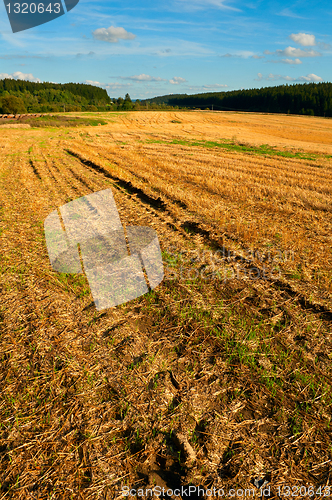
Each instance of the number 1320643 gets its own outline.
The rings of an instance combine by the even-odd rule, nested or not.
[[[317,487],[311,486],[293,486],[283,485],[276,488],[279,496],[290,497],[330,497],[332,494],[332,486],[321,486]]]
[[[41,2],[37,3],[22,3],[18,2],[12,5],[10,3],[6,5],[8,14],[14,13],[15,14],[35,14],[37,13],[42,14],[47,12],[51,14],[52,12],[56,14],[61,12],[61,3],[45,3]]]

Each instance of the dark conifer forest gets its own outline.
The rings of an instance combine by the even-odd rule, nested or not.
[[[209,93],[204,93],[192,95],[182,94],[161,96],[141,101],[141,105],[160,106],[167,106],[205,109],[261,112],[313,115],[319,116],[332,117],[332,83],[309,83],[288,85],[290,84],[271,87]]]

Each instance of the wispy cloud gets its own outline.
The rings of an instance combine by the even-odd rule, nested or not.
[[[160,77],[155,77],[145,74],[139,74],[141,75],[125,76],[115,77],[125,80],[130,80],[138,82],[148,82],[155,81],[153,82],[163,81],[167,81],[167,80]]]
[[[294,65],[302,64],[302,61],[298,58],[293,59],[289,59],[285,58],[287,59],[277,60],[270,60],[265,62],[270,63],[281,63],[285,64]]]
[[[180,5],[185,6],[186,10],[192,10],[214,8],[232,11],[237,12],[241,12],[241,9],[232,6],[225,2],[225,0],[177,0]]]
[[[206,85],[208,84],[204,85],[199,85],[201,86],[195,85],[186,85],[184,89],[186,92],[189,91],[197,93],[200,92],[205,92],[218,91],[222,89],[222,88],[226,88],[229,86],[225,84],[214,84]]]
[[[139,75],[127,76],[111,77],[114,78],[118,78],[124,80],[129,80],[137,82],[168,82],[174,85],[174,84],[178,84],[185,83],[187,79],[180,77],[174,77],[171,79],[167,79],[159,77],[155,77],[150,75],[145,74],[141,74]]]
[[[96,53],[92,51],[89,51],[91,52],[85,54],[83,53],[78,53],[76,54],[76,58],[89,57],[94,57],[92,56],[96,55]]]
[[[173,78],[169,80],[169,83],[177,85],[183,83],[187,82],[186,81],[184,78],[180,77],[173,77]]]
[[[111,26],[108,28],[99,28],[92,32],[93,37],[97,40],[104,41],[110,43],[118,43],[120,39],[127,40],[131,40],[136,38],[135,34],[128,32],[122,27],[117,27]]]
[[[234,53],[228,53],[220,55],[219,57],[231,58],[232,57],[237,58],[235,57],[242,58],[247,58],[256,56],[255,55],[252,51],[240,50],[238,51],[234,51]],[[256,58],[261,58],[258,56],[254,57]]]
[[[322,54],[312,49],[310,50],[304,50],[302,49],[289,46],[285,49],[281,50],[282,49],[279,49],[274,52],[267,50],[264,51],[264,54],[291,57],[318,57],[322,55]]]
[[[277,13],[277,15],[282,16],[294,18],[299,19],[305,19],[304,17],[292,12],[289,8],[286,8],[281,11],[282,12]]]
[[[214,84],[210,85],[203,85],[202,88],[204,89],[225,88],[229,86],[225,84],[224,84]]]
[[[31,55],[26,55],[14,54],[10,55],[8,54],[6,55],[0,55],[0,59],[6,60],[21,59],[44,59],[48,56]]]
[[[130,83],[120,83],[114,82],[116,83],[111,83],[106,85],[104,88],[107,90],[114,90],[112,91],[119,90],[127,90],[133,85]]]
[[[132,86],[132,83],[121,83],[117,82],[111,83],[104,83],[97,81],[90,80],[86,80],[81,83],[97,86],[103,88],[107,90],[120,90],[127,89]]]
[[[294,82],[298,81],[299,82],[320,82],[324,80],[321,77],[317,75],[312,73],[305,76],[301,76],[297,78],[294,78],[289,76],[285,76],[278,74],[273,74],[271,73],[267,76],[263,76],[263,74],[262,73],[258,73],[257,76],[259,77],[254,80],[256,81],[260,81],[264,80],[268,81],[283,80]]]

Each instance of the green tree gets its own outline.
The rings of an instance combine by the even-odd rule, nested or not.
[[[21,98],[11,95],[7,95],[9,96],[5,96],[2,98],[1,109],[2,113],[14,114],[26,112],[26,108],[25,108],[23,100]]]
[[[125,96],[124,102],[123,105],[123,109],[128,110],[132,109],[133,108],[133,104],[129,94],[127,93]]]

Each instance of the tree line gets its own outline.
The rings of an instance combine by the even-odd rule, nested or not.
[[[142,101],[140,105],[164,105],[183,108],[189,108],[242,111],[296,114],[310,115],[332,117],[332,83],[321,83],[287,84],[273,87],[259,88],[244,90],[228,91],[209,93],[196,94],[192,95],[182,94],[161,96],[154,98]]]
[[[10,79],[2,79],[0,83],[0,113],[22,113],[88,111],[114,111],[178,109],[205,109],[280,113],[311,115],[332,117],[332,83],[308,83],[242,90],[195,94],[193,95],[181,94],[161,96],[150,99],[132,101],[128,92],[124,97],[110,98],[106,90],[92,85],[72,83],[60,84],[45,82],[41,83]]]
[[[111,100],[105,89],[91,85],[73,83],[59,84],[47,82],[40,83],[22,80],[4,79],[0,81],[0,113],[26,113],[76,111],[106,111],[110,109],[111,105]]]
[[[126,111],[133,110],[147,110],[174,109],[174,106],[171,106],[164,103],[157,103],[153,102],[149,103],[148,101],[140,101],[138,98],[136,101],[132,101],[129,94],[127,93],[124,98],[120,97],[111,99],[112,100],[111,105],[111,109],[114,110]],[[178,106],[175,107],[178,108]]]
[[[139,100],[133,102],[128,93],[124,97],[110,98],[106,90],[92,85],[72,83],[60,84],[48,82],[39,83],[22,80],[6,79],[0,80],[0,113],[5,114],[37,113],[54,112],[95,111],[125,111],[147,109],[173,109],[172,107],[165,105],[146,104],[142,105]]]

